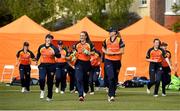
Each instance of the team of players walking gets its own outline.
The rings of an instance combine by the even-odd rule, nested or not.
[[[109,33],[110,37],[104,40],[102,44],[102,51],[98,51],[95,47],[86,31],[82,31],[80,34],[80,40],[75,44],[71,47],[65,47],[62,41],[58,41],[58,46],[56,47],[52,44],[53,36],[49,34],[45,36],[45,43],[39,46],[38,51],[36,57],[34,55],[29,49],[29,43],[24,41],[23,47],[17,54],[17,61],[16,66],[19,66],[19,69],[22,87],[22,92],[30,92],[30,75],[31,69],[30,65],[33,60],[38,66],[39,70],[40,97],[42,100],[45,96],[45,83],[47,83],[47,96],[46,100],[51,102],[53,95],[53,86],[55,80],[55,92],[63,94],[65,93],[66,84],[66,80],[67,72],[70,77],[70,91],[72,94],[75,90],[79,95],[79,101],[84,101],[86,95],[89,91],[90,86],[90,94],[94,94],[94,85],[99,86],[98,79],[100,72],[100,65],[102,61],[104,64],[106,86],[108,89],[108,101],[114,101],[115,99],[116,92],[118,81],[118,76],[121,66],[121,60],[124,50],[125,45],[118,31],[111,29]],[[146,59],[150,64],[149,71],[150,77],[150,81],[147,85],[147,93],[150,93],[150,89],[153,84],[155,84],[154,96],[157,97],[160,83],[162,79],[162,96],[166,96],[165,87],[167,84],[167,78],[171,71],[171,61],[170,63],[171,53],[166,50],[167,44],[163,43],[161,44],[159,39],[153,39],[154,46],[147,51]]]

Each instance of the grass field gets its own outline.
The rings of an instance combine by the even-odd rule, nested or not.
[[[60,94],[55,94],[54,92],[53,101],[49,102],[42,100],[39,99],[39,88],[38,86],[34,86],[30,89],[32,89],[30,93],[20,93],[20,87],[18,86],[7,86],[4,84],[0,84],[0,110],[7,110],[5,109],[11,110],[15,109],[16,110],[47,110],[66,110],[64,109],[71,110],[107,110],[114,109],[119,110],[117,109],[132,110],[142,110],[140,109],[147,110],[155,110],[153,109],[164,110],[169,109],[180,110],[180,92],[178,91],[167,91],[167,96],[162,98],[161,94],[161,90],[159,96],[160,97],[153,97],[151,93],[151,95],[147,95],[145,90],[147,89],[143,88],[119,88],[117,92],[116,102],[108,102],[107,99],[107,95],[105,91],[106,90],[101,89],[97,92],[95,92],[95,95],[87,95],[85,101],[83,102],[79,102],[78,99],[77,94],[70,94],[68,90],[64,95]]]

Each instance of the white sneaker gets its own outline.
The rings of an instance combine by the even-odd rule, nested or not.
[[[105,89],[107,93],[109,92],[109,88],[107,88]]]
[[[59,93],[59,88],[56,88],[55,91],[55,93]]]
[[[84,91],[83,96],[84,97],[87,95]]]
[[[94,92],[90,92],[90,95],[94,95]]]
[[[96,87],[96,91],[99,91],[100,89],[100,87]]]
[[[110,99],[110,101],[115,101],[115,98],[112,96]]]
[[[24,93],[25,91],[25,87],[22,87],[21,92]]]
[[[25,93],[30,93],[30,91],[25,90],[24,94]]]
[[[108,102],[110,102],[110,97],[108,95]]]
[[[75,91],[76,90],[71,90],[70,93],[74,93]]]
[[[167,94],[162,94],[163,97],[167,96],[165,95]]]
[[[150,94],[150,89],[147,88],[146,92],[147,90],[147,94]]]
[[[41,90],[40,95],[40,99],[43,99],[45,94],[45,91]]]
[[[115,101],[115,98],[113,96],[111,97],[108,96],[108,101],[111,102]]]
[[[47,97],[46,100],[48,102],[52,101],[52,99]]]
[[[155,97],[158,97],[157,93],[156,95],[152,95]]]
[[[62,91],[59,93],[63,94],[66,92]]]

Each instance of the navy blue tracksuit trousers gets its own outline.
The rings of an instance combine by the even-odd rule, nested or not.
[[[148,89],[150,89],[155,83],[154,95],[157,95],[158,93],[159,88],[161,79],[162,77],[163,69],[161,63],[152,63],[151,61],[149,68],[149,73],[150,81],[147,85]]]
[[[95,82],[95,86],[98,87],[99,85],[98,77],[99,77],[100,70],[100,66],[96,66],[98,67],[92,67],[90,72],[89,79],[89,83],[91,90],[91,92],[94,92],[94,84]]]
[[[46,75],[47,75],[47,79],[48,93],[47,97],[50,98],[52,98],[53,93],[52,89],[53,91],[53,82],[56,69],[56,64],[52,64],[48,63],[50,64],[41,64],[37,67],[39,67],[39,77],[40,89],[43,90],[44,90],[45,86]]]
[[[24,65],[20,64],[19,67],[20,77],[21,81],[21,85],[22,87],[26,87],[26,90],[29,91],[30,89],[30,81],[31,77],[30,79],[30,73],[31,69],[30,65]]]
[[[66,67],[67,63],[56,63],[56,83],[55,84],[58,89],[61,82],[61,91],[65,91],[66,85],[66,81],[67,71]]]
[[[77,85],[79,96],[79,97],[83,97],[83,94],[84,92],[87,93],[89,89],[89,85],[88,87],[89,81],[88,83],[89,79],[89,74],[90,68],[91,66],[90,61],[87,61],[77,60],[75,66],[75,74]]]
[[[108,94],[109,97],[115,96],[115,92],[117,87],[118,81],[118,77],[121,66],[121,61],[120,60],[116,61],[112,61],[112,60],[105,59],[105,69],[107,77],[108,85],[109,89]]]

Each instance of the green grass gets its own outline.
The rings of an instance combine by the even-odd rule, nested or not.
[[[159,97],[156,98],[151,95],[147,95],[145,91],[147,89],[143,88],[119,88],[117,92],[116,102],[111,102],[111,103],[107,101],[107,96],[106,92],[102,89],[99,90],[101,91],[95,92],[95,95],[89,95],[89,93],[86,97],[86,99],[84,102],[80,102],[79,103],[77,94],[70,94],[68,90],[64,95],[54,93],[53,99],[54,100],[50,102],[46,102],[44,98],[44,100],[40,100],[39,97],[39,88],[38,86],[34,86],[30,89],[32,89],[31,93],[20,93],[20,87],[18,86],[7,86],[4,84],[0,84],[0,110],[7,110],[5,109],[12,110],[12,109],[19,110],[41,110],[45,109],[50,110],[66,110],[64,109],[71,110],[101,110],[106,109],[104,110],[116,109],[133,110],[131,109],[138,110],[142,109],[145,110],[154,110],[152,109],[164,110],[169,109],[180,110],[180,92],[178,91],[167,91],[167,96],[165,97],[160,96],[161,92],[160,90]]]

